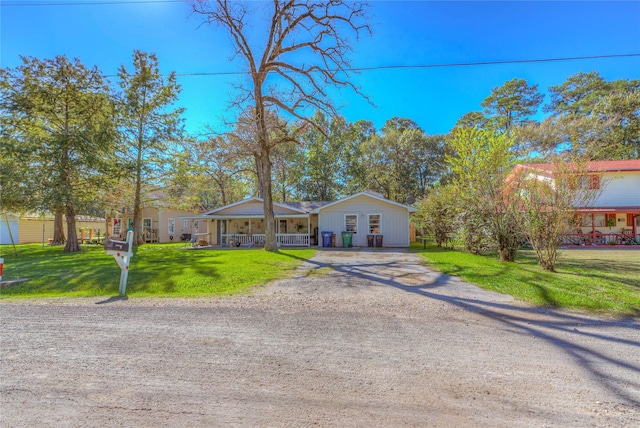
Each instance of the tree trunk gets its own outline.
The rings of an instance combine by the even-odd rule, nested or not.
[[[140,117],[137,146],[136,180],[134,202],[133,226],[134,234],[133,241],[134,245],[141,245],[145,243],[143,234],[141,196],[142,172],[142,161],[143,139],[143,118]]]
[[[256,165],[258,174],[260,193],[263,200],[263,204],[265,227],[265,242],[264,249],[267,251],[277,251],[276,233],[275,222],[275,217],[273,209],[271,186],[271,164],[268,151],[264,150],[263,151],[260,156],[256,156]]]
[[[143,226],[142,221],[142,208],[139,202],[135,202],[134,207],[133,220],[132,225],[134,233],[134,237],[133,241],[134,245],[141,245],[145,243],[144,236]]]
[[[64,248],[64,252],[76,252],[81,251],[77,236],[76,228],[75,213],[74,209],[72,205],[67,205],[66,210],[67,232],[68,239]]]
[[[514,262],[516,253],[515,249],[504,247],[499,249],[499,253],[500,261],[507,262]]]
[[[65,236],[63,228],[63,217],[64,211],[61,209],[56,209],[54,219],[54,233],[53,238],[52,245],[61,245],[65,243]]]

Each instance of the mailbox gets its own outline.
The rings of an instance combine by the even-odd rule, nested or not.
[[[118,251],[127,252],[129,249],[129,243],[125,241],[111,240],[105,242],[104,246],[106,251]]]

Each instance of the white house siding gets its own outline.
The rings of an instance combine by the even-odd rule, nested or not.
[[[409,214],[406,208],[394,205],[365,195],[361,195],[324,208],[319,211],[318,221],[319,233],[323,231],[333,231],[336,235],[336,246],[342,246],[341,232],[345,231],[345,214],[358,214],[357,232],[353,237],[353,246],[367,247],[368,223],[368,214],[381,214],[380,234],[383,235],[383,247],[409,247]],[[322,246],[322,240],[320,236],[319,245]]]
[[[640,171],[631,171],[633,172],[604,173],[601,182],[602,189],[598,197],[590,204],[595,207],[607,207],[640,206]]]

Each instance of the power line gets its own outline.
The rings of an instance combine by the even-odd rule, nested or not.
[[[602,59],[632,57],[640,57],[640,53],[630,53],[628,54],[621,54],[599,55],[589,56],[567,57],[548,58],[536,59],[510,60],[490,61],[459,63],[445,63],[437,64],[415,65],[400,65],[380,66],[353,68],[348,71],[365,71],[391,69],[415,69],[434,68],[457,67],[477,66],[488,65],[516,64],[521,63],[541,63],[550,62],[573,61],[581,60]]]
[[[630,53],[626,54],[615,54],[586,56],[531,59],[511,60],[489,61],[454,63],[422,64],[412,65],[389,65],[366,67],[354,67],[343,70],[349,72],[375,71],[382,70],[405,69],[420,69],[443,68],[462,67],[485,66],[511,64],[540,63],[602,59],[624,58],[635,57],[640,57],[640,53]],[[218,72],[203,72],[175,73],[176,77],[196,77],[219,76],[245,75],[250,73],[246,71],[220,71]],[[118,74],[107,74],[103,77],[118,77]],[[167,76],[167,73],[162,73],[163,76]]]
[[[164,3],[183,3],[188,0],[125,0],[121,1],[113,0],[106,0],[84,1],[75,0],[73,1],[63,2],[59,1],[55,2],[48,1],[38,2],[0,2],[0,6],[15,7],[32,6],[63,6],[108,5],[141,4]]]
[[[640,57],[640,53],[630,53],[626,54],[616,54],[587,56],[532,59],[510,60],[472,62],[456,63],[448,63],[408,65],[394,65],[363,67],[356,67],[345,69],[347,72],[351,71],[355,72],[397,69],[423,69],[436,68],[459,67],[466,67],[490,65],[520,64],[523,63],[542,63],[587,60],[621,58],[636,57]],[[185,77],[235,75],[245,75],[249,72],[235,71],[237,72],[227,71],[224,72],[205,72],[183,73],[176,73],[176,76]]]

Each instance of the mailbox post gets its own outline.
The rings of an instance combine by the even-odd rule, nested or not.
[[[112,240],[105,242],[105,249],[107,253],[113,255],[121,270],[119,289],[119,294],[123,297],[126,293],[126,288],[130,263],[133,253],[132,249],[133,245],[133,231],[129,230],[127,233],[126,241],[120,241]]]

